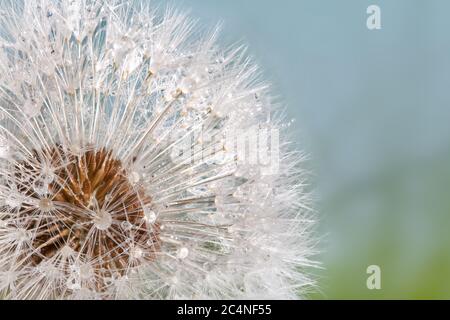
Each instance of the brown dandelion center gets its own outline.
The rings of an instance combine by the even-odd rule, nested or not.
[[[31,258],[32,264],[36,265],[57,255],[73,254],[82,261],[89,263],[97,274],[105,276],[124,273],[128,268],[138,265],[144,260],[153,261],[159,248],[159,231],[158,224],[146,218],[145,209],[151,202],[151,198],[145,194],[143,189],[130,181],[121,161],[114,159],[111,152],[105,150],[95,151],[87,151],[79,155],[74,155],[57,146],[50,150],[34,151],[34,156],[18,165],[17,176],[23,182],[22,191],[37,201],[39,210],[22,207],[20,211],[22,216],[30,215],[34,217],[26,227],[33,235],[32,245],[34,249]],[[43,196],[30,187],[42,184],[43,178],[43,163],[52,169],[52,177],[47,184],[48,194]]]

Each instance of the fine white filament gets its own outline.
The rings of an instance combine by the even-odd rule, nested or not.
[[[314,283],[304,269],[313,266],[314,242],[310,232],[314,221],[306,184],[306,171],[301,168],[305,158],[285,139],[286,121],[268,93],[268,88],[241,46],[217,48],[217,30],[202,33],[187,16],[174,10],[157,11],[147,1],[53,0],[18,1],[3,0],[0,5],[0,298],[13,299],[234,299],[257,298],[300,299]],[[268,173],[264,164],[241,158],[229,136],[245,132],[279,132],[277,169]],[[86,195],[75,186],[84,184],[80,173],[88,170],[83,163],[89,153],[112,162],[126,190],[113,185],[106,187],[107,180],[94,182],[108,192],[99,204],[99,189],[91,190],[85,204],[75,205],[58,194],[64,191],[70,200]],[[139,223],[131,218],[137,211],[142,217]],[[253,141],[250,134],[246,146]],[[62,174],[71,170],[77,174]]]

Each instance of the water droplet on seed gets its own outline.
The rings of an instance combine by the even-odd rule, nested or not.
[[[132,184],[135,184],[139,182],[140,180],[140,176],[138,172],[134,171],[132,171],[129,176],[129,179]]]
[[[131,229],[132,225],[130,222],[126,221],[122,221],[121,224],[121,228],[125,230],[127,230]]]
[[[181,259],[185,259],[189,254],[189,249],[185,247],[183,247],[179,249],[177,253],[177,258]]]
[[[112,222],[112,218],[110,213],[104,210],[100,210],[97,214],[97,215],[94,219],[94,224],[96,227],[98,229],[103,231],[107,229],[111,226]]]
[[[52,200],[47,198],[41,198],[39,202],[39,207],[42,212],[49,212],[54,208]]]
[[[145,211],[144,209],[145,220],[149,223],[154,223],[156,220],[156,214],[153,210],[147,209]]]

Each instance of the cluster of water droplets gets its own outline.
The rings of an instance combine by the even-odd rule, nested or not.
[[[216,33],[195,33],[194,25],[185,15],[170,11],[162,15],[143,1],[133,5],[125,1],[58,0],[38,0],[17,5],[11,0],[0,7],[9,17],[2,15],[0,26],[0,71],[4,75],[0,81],[0,198],[3,211],[0,215],[0,254],[7,256],[0,263],[0,291],[15,298],[217,298],[260,297],[293,298],[298,288],[313,284],[298,268],[310,265],[309,217],[308,198],[302,186],[301,155],[291,151],[283,153],[279,171],[267,177],[259,165],[241,162],[226,136],[238,130],[263,125],[268,128],[280,128],[285,124],[272,120],[273,105],[267,92],[267,85],[257,76],[257,69],[239,45],[221,51],[216,44]],[[121,161],[127,179],[137,193],[141,191],[152,200],[142,205],[144,227],[157,232],[160,245],[154,259],[145,260],[145,250],[128,239],[127,248],[130,261],[124,273],[110,273],[95,269],[99,262],[82,260],[70,246],[63,246],[59,252],[35,267],[29,263],[34,235],[17,216],[39,221],[49,216],[56,217],[62,204],[53,200],[49,185],[57,183],[49,155],[42,154],[40,164],[31,156],[33,150],[43,150],[56,145],[75,157],[89,150],[111,149],[112,156]],[[95,208],[90,211],[93,234],[109,234],[115,222],[115,213],[105,208]],[[28,166],[38,171],[32,186],[23,186],[20,177],[29,177]],[[120,222],[120,232],[132,234],[138,228],[127,220]],[[22,250],[19,258],[9,253]]]

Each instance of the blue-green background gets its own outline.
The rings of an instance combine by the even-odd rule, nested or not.
[[[315,174],[314,180],[320,221],[318,233],[322,238],[322,253],[317,258],[323,262],[324,269],[316,272],[320,289],[309,297],[318,298],[450,298],[450,18],[450,0],[392,0],[327,0],[220,0],[171,0],[176,7],[192,9],[190,14],[209,27],[222,20],[224,24],[222,41],[227,44],[237,40],[244,40],[287,106],[289,116],[296,119],[295,126],[298,139],[311,155]],[[382,272],[382,290],[366,289],[366,267],[372,264],[380,265]],[[370,31],[366,28],[366,9],[371,3],[381,7],[382,30]]]

